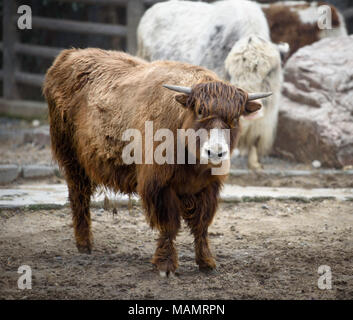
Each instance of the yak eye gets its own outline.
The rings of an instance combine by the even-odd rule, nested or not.
[[[198,119],[201,119],[203,115],[203,109],[201,106],[198,110],[197,115]]]

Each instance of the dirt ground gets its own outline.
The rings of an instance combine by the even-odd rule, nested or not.
[[[177,246],[179,254],[179,268],[176,275],[167,279],[161,278],[150,262],[155,246],[156,232],[149,229],[140,207],[134,207],[130,212],[122,207],[116,215],[102,209],[92,209],[95,246],[91,255],[78,254],[74,244],[72,227],[69,209],[32,211],[26,210],[0,210],[0,299],[7,299],[353,299],[353,203],[330,200],[306,203],[291,201],[284,202],[272,200],[265,203],[255,203],[222,204],[209,231],[211,245],[218,264],[216,272],[209,274],[200,273],[194,261],[192,238],[184,226],[177,239]],[[18,268],[22,265],[30,265],[33,275],[32,290],[22,290],[17,288]],[[318,268],[322,265],[330,266],[332,274],[332,290],[322,290],[318,288]]]

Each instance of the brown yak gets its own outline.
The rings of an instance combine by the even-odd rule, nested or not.
[[[181,217],[185,220],[195,238],[196,261],[200,269],[213,269],[216,265],[209,248],[208,239],[208,228],[216,211],[220,189],[226,175],[211,175],[212,163],[202,164],[200,160],[201,152],[209,158],[215,157],[223,161],[235,146],[239,129],[238,122],[240,116],[253,115],[262,105],[254,100],[267,95],[250,94],[222,81],[212,72],[200,67],[177,62],[159,61],[150,63],[121,52],[89,48],[65,50],[61,52],[47,72],[43,90],[49,107],[50,131],[53,155],[64,170],[69,192],[77,249],[83,253],[90,253],[92,248],[91,220],[89,207],[91,196],[97,186],[102,186],[128,194],[139,193],[150,226],[159,230],[160,234],[152,262],[163,276],[175,271],[178,265],[176,249],[173,244],[181,224]],[[145,139],[145,121],[153,121],[154,130],[165,128],[171,130],[176,138],[178,129],[220,129],[229,129],[229,148],[207,141],[202,146],[199,140],[194,164],[144,164],[126,164],[122,156],[123,149],[129,142],[121,139],[126,129],[138,129]],[[166,84],[182,85],[180,87],[172,86],[162,87]],[[152,152],[158,145],[153,142]]]

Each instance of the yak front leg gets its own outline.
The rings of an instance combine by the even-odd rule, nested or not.
[[[194,237],[195,253],[195,258],[200,270],[206,271],[216,268],[216,263],[209,247],[208,236],[208,228],[212,222],[217,209],[219,190],[220,187],[218,183],[214,183],[199,194],[185,198],[184,203],[183,217],[190,229]]]
[[[160,233],[157,243],[157,247],[151,263],[154,264],[159,271],[162,277],[167,276],[171,273],[174,273],[178,266],[177,252],[174,245],[174,241],[180,228],[180,201],[172,188],[168,187],[158,187],[156,184],[152,183],[145,186],[143,192],[140,193],[146,212],[147,219],[152,228],[158,229]]]
[[[164,277],[169,276],[170,273],[174,273],[178,266],[178,261],[177,252],[174,245],[174,241],[176,236],[177,231],[160,231],[160,235],[157,242],[157,248],[152,259],[152,264],[159,270],[160,276]]]

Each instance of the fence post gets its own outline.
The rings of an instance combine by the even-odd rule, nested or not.
[[[134,55],[135,53],[136,55],[137,47],[137,29],[139,22],[140,19],[145,11],[144,0],[129,0],[127,4],[127,48],[129,53]]]
[[[17,26],[14,20],[15,15],[17,11],[16,1],[12,0],[4,0],[3,5],[3,94],[5,99],[14,99],[19,98],[19,92],[16,83],[15,77],[15,73],[18,67],[17,59],[15,49],[15,45],[17,41],[18,36],[17,31]]]

